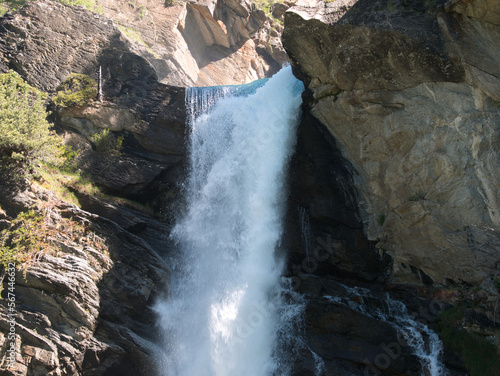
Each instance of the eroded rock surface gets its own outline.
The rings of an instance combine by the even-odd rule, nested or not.
[[[182,86],[203,86],[246,83],[269,76],[281,68],[281,64],[287,60],[278,34],[270,35],[271,30],[276,31],[273,20],[249,1],[220,0],[216,1],[165,2],[160,0],[150,1],[140,1],[107,0],[102,3],[103,11],[117,23],[124,36],[130,41],[134,51],[147,59],[154,67],[161,82]]]
[[[170,271],[163,260],[150,244],[109,220],[82,210],[61,201],[51,193],[30,188],[30,194],[22,197],[2,185],[1,204],[8,218],[15,217],[20,209],[37,206],[44,223],[35,231],[45,233],[47,246],[28,260],[15,274],[15,365],[7,370],[6,350],[10,343],[6,335],[11,330],[7,298],[0,301],[0,344],[1,348],[0,373],[8,375],[94,375],[98,374],[121,375],[151,375],[155,373],[157,348],[154,342],[154,316],[150,308],[156,295],[168,286]]]
[[[466,283],[479,284],[497,274],[499,243],[499,168],[498,136],[500,129],[500,111],[496,102],[500,94],[498,65],[492,63],[500,57],[499,27],[490,19],[486,20],[484,9],[489,6],[489,14],[494,15],[499,6],[485,2],[452,2],[445,7],[442,1],[434,4],[411,1],[397,2],[359,0],[339,9],[340,17],[330,18],[318,15],[311,9],[305,19],[291,9],[286,15],[283,43],[293,62],[297,75],[307,83],[311,93],[308,101],[312,114],[324,124],[334,137],[343,155],[353,165],[355,186],[359,194],[360,214],[368,239],[378,243],[377,247],[395,258],[391,278],[396,281],[430,284]],[[479,13],[471,12],[468,3],[476,4]]]
[[[155,194],[177,197],[175,180],[182,171],[185,152],[185,117],[184,88],[170,86],[159,83],[156,72],[146,59],[132,52],[130,43],[111,20],[105,16],[94,14],[80,7],[67,6],[54,2],[31,2],[19,12],[8,15],[0,21],[0,27],[4,32],[0,40],[0,52],[3,57],[0,63],[0,70],[14,69],[32,85],[51,93],[67,75],[74,72],[83,73],[95,77],[98,67],[102,67],[104,102],[82,107],[54,109],[54,119],[60,130],[66,133],[66,142],[82,152],[78,160],[80,167],[88,172],[103,189],[111,193],[146,201],[152,199]],[[109,129],[118,137],[124,137],[123,147],[120,153],[110,153],[94,152],[89,138],[104,129]]]

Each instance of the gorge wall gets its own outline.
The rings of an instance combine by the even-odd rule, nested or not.
[[[283,18],[283,12],[278,14],[276,18],[269,16],[250,1],[217,0],[208,0],[188,2],[153,0],[149,1],[137,0],[126,2],[118,0],[106,0],[99,3],[104,14],[113,19],[130,43],[133,51],[142,56],[153,65],[161,82],[179,86],[203,86],[246,83],[269,76],[279,70],[287,57],[281,45],[280,35],[282,27],[279,20]]]
[[[42,221],[36,229],[46,240],[43,251],[16,271],[16,319],[15,364],[8,369],[7,357],[9,322],[7,302],[4,298],[0,307],[2,333],[0,337],[1,373],[9,375],[57,375],[66,374],[151,375],[156,373],[157,338],[154,331],[155,317],[151,307],[159,293],[166,293],[171,270],[162,257],[169,251],[167,236],[170,230],[165,210],[174,211],[168,203],[178,202],[179,184],[178,175],[183,169],[185,122],[184,89],[159,83],[156,72],[149,62],[130,50],[130,44],[110,19],[79,8],[48,1],[30,3],[21,10],[0,19],[0,72],[15,70],[30,84],[52,95],[61,81],[72,72],[84,73],[93,77],[98,67],[102,66],[105,101],[87,106],[53,109],[53,120],[60,135],[78,152],[77,163],[106,193],[144,202],[151,198],[151,204],[163,208],[157,211],[165,220],[159,221],[151,216],[92,196],[84,192],[75,191],[80,208],[63,201],[53,193],[33,184],[17,186],[10,177],[2,176],[0,186],[1,230],[11,227],[19,213],[35,208]],[[90,136],[106,128],[124,137],[122,152],[112,154],[99,152],[91,145]]]
[[[301,376],[317,374],[317,355],[323,361],[325,374],[362,375],[398,334],[394,327],[326,298],[334,296],[358,304],[362,299],[342,284],[362,285],[381,295],[388,289],[416,312],[428,307],[437,294],[448,306],[459,301],[457,290],[432,291],[429,287],[481,285],[482,290],[463,293],[472,302],[485,302],[488,312],[468,307],[466,327],[480,327],[484,336],[497,337],[494,306],[498,300],[499,203],[500,81],[500,28],[498,5],[491,1],[355,0],[299,0],[285,15],[283,43],[297,75],[306,85],[304,117],[299,127],[296,152],[290,163],[290,196],[284,245],[290,253],[289,275],[308,300],[305,317],[307,349],[302,349],[294,373]],[[53,199],[51,222],[66,217],[80,224],[90,223],[95,245],[64,238],[58,240],[58,250],[27,266],[26,275],[18,273],[22,331],[16,343],[20,357],[14,374],[152,375],[155,354],[154,317],[149,308],[162,287],[168,285],[169,271],[161,257],[170,250],[166,238],[175,213],[182,207],[180,180],[185,167],[185,119],[184,88],[175,86],[245,83],[274,73],[287,58],[281,48],[280,27],[250,2],[219,1],[176,4],[102,1],[104,15],[50,1],[34,2],[0,20],[0,73],[13,69],[31,84],[51,94],[68,73],[77,72],[93,76],[100,65],[103,71],[105,102],[53,110],[53,120],[68,144],[79,150],[78,163],[104,191],[154,206],[164,221],[83,194],[79,195],[81,210]],[[44,192],[12,192],[2,185],[0,224],[10,223],[19,211],[50,200]],[[419,375],[419,361],[408,346],[388,367],[375,368],[382,375]],[[104,128],[125,139],[121,153],[107,156],[95,150],[88,138]],[[465,375],[464,363],[455,352],[445,353],[451,375]],[[276,10],[278,20],[290,4]],[[99,257],[94,250],[105,244]]]
[[[497,63],[500,51],[500,29],[498,25],[498,5],[489,2],[362,1],[329,2],[328,8],[314,2],[298,2],[286,15],[283,42],[298,75],[310,88],[309,110],[334,136],[343,155],[354,167],[354,185],[359,194],[359,210],[368,240],[377,242],[377,248],[393,257],[392,281],[429,284],[489,284],[498,273],[499,232],[499,151],[498,147],[500,124],[500,73]]]

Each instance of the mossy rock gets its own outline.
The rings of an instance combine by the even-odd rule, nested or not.
[[[88,104],[97,97],[98,87],[97,82],[89,76],[82,74],[72,73],[56,88],[57,94],[52,100],[55,105],[62,107],[82,106]]]

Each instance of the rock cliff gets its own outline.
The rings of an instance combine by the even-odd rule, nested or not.
[[[11,184],[10,178],[2,176],[0,190],[0,206],[2,210],[2,229],[13,225],[18,214],[34,207],[43,224],[36,227],[48,246],[17,270],[15,278],[16,314],[15,367],[7,371],[6,350],[10,343],[5,334],[10,330],[7,301],[3,299],[0,307],[2,335],[0,339],[2,375],[97,375],[151,375],[155,373],[156,345],[154,315],[151,308],[157,294],[167,291],[170,272],[162,257],[168,249],[165,238],[169,231],[168,225],[142,213],[76,192],[81,208],[63,202],[52,193],[30,184],[21,189]],[[30,3],[21,10],[0,19],[0,71],[15,70],[32,85],[51,94],[63,79],[71,72],[86,73],[93,77],[97,67],[102,66],[105,101],[85,107],[53,108],[53,119],[65,141],[79,151],[77,161],[106,192],[156,204],[159,212],[167,209],[170,202],[176,201],[179,185],[176,178],[181,171],[184,155],[184,89],[159,83],[154,69],[147,61],[130,50],[130,45],[110,19],[79,8],[48,1]],[[88,137],[104,128],[124,137],[121,153],[104,153],[94,149]]]
[[[107,216],[115,221],[84,211],[57,198],[54,194],[32,186],[23,192],[13,190],[3,182],[0,188],[0,202],[8,227],[20,212],[35,208],[37,214],[32,219],[41,221],[29,236],[44,238],[43,248],[16,271],[13,293],[15,297],[15,363],[9,368],[7,348],[10,348],[11,318],[7,298],[0,301],[0,323],[1,373],[7,375],[93,375],[98,374],[121,375],[151,375],[155,373],[155,352],[154,317],[150,307],[158,293],[164,293],[169,280],[170,271],[158,252],[165,252],[153,242],[145,240],[133,234],[127,224],[125,213],[137,223],[142,214],[124,209],[108,210]],[[154,231],[154,220],[147,219],[149,231]],[[157,223],[157,230],[166,230],[163,224]],[[29,216],[24,225],[29,226]]]
[[[184,2],[155,0],[151,1],[136,0],[127,2],[122,0],[106,0],[100,3],[103,13],[115,21],[123,34],[130,42],[134,51],[148,60],[154,67],[161,82],[179,86],[203,86],[246,83],[269,76],[279,70],[287,58],[283,50],[277,29],[281,28],[275,19],[256,7],[251,1],[209,0]]]
[[[65,134],[66,143],[80,151],[79,163],[105,191],[143,201],[164,197],[177,198],[175,181],[182,168],[184,155],[185,119],[184,89],[159,83],[155,71],[148,61],[132,52],[130,44],[110,19],[90,12],[80,7],[65,6],[56,2],[33,2],[24,7],[20,12],[8,15],[0,21],[3,36],[0,40],[0,71],[16,70],[32,85],[52,94],[65,77],[74,72],[83,73],[94,77],[98,67],[102,67],[104,103],[95,102],[92,106],[54,109],[53,117],[61,132]],[[123,152],[117,155],[110,155],[93,151],[89,137],[103,129],[107,129],[124,137]]]
[[[446,374],[461,375],[471,372],[494,374],[484,363],[473,370],[467,348],[478,348],[481,341],[497,334],[494,313],[499,294],[497,285],[500,231],[498,216],[499,165],[498,138],[500,124],[498,59],[500,43],[498,21],[499,4],[486,1],[384,1],[344,0],[331,2],[300,0],[285,14],[283,41],[295,73],[308,87],[303,97],[305,116],[299,128],[296,152],[290,167],[290,205],[287,216],[287,246],[291,251],[289,275],[307,300],[305,334],[308,348],[302,352],[295,369],[297,375],[335,374],[348,376],[362,374],[422,374],[411,354],[391,354],[388,344],[398,342],[384,320],[371,320],[376,307],[356,293],[348,297],[348,311],[338,300],[347,290],[337,285],[339,278],[345,283],[366,287],[374,298],[381,289],[406,303],[413,316],[444,334]],[[365,310],[362,314],[353,307],[362,302]],[[446,319],[448,312],[455,312],[454,319]],[[498,349],[493,340],[492,355]],[[356,316],[353,323],[345,317]]]
[[[375,242],[377,248],[393,257],[392,281],[429,284],[480,284],[495,277],[498,273],[499,231],[499,166],[498,140],[500,121],[500,74],[497,63],[500,52],[500,29],[497,22],[498,5],[491,2],[477,2],[367,1],[359,0],[323,5],[299,2],[286,14],[283,42],[297,73],[307,84],[310,91],[309,110],[333,135],[343,155],[353,165],[355,186],[359,196],[360,214],[368,240]]]
[[[306,83],[304,118],[299,127],[297,146],[290,168],[290,196],[284,245],[290,253],[288,274],[298,291],[306,295],[305,343],[294,369],[294,375],[335,374],[419,375],[422,367],[406,342],[399,339],[397,326],[353,308],[362,303],[374,311],[385,305],[386,291],[405,302],[418,319],[434,325],[440,312],[461,301],[467,302],[455,326],[479,329],[490,339],[498,335],[496,314],[499,239],[499,179],[500,73],[498,66],[500,33],[498,5],[494,1],[350,0],[300,0],[284,15],[287,5],[273,7],[274,18],[286,17],[283,41],[297,75]],[[152,375],[155,371],[154,319],[150,307],[159,291],[168,284],[169,269],[161,259],[171,218],[182,205],[179,182],[184,167],[185,123],[184,89],[173,85],[241,84],[273,73],[287,57],[280,48],[281,26],[249,2],[228,0],[175,3],[103,0],[104,15],[49,1],[34,2],[0,20],[0,71],[16,70],[31,84],[51,94],[70,72],[93,74],[102,66],[105,101],[81,107],[53,108],[53,119],[67,143],[79,151],[78,163],[104,191],[154,205],[166,221],[160,222],[142,214],[78,192],[81,210],[35,188],[19,193],[0,186],[0,228],[10,227],[18,213],[34,203],[44,215],[53,248],[41,254],[17,274],[19,307],[16,374]],[[89,138],[104,128],[124,139],[121,153],[108,154],[98,151]],[[447,349],[444,357],[452,375],[465,375],[464,362],[453,349]],[[431,286],[464,286],[481,285],[482,291],[432,290]],[[6,331],[6,305],[0,305],[0,327]],[[347,286],[361,285],[371,291],[370,298]],[[396,357],[390,352],[396,342],[401,348]],[[389,364],[377,364],[377,360],[390,356]],[[4,337],[0,337],[0,349],[8,345]],[[433,307],[433,297],[439,297],[438,307]],[[415,288],[392,283],[417,284]]]

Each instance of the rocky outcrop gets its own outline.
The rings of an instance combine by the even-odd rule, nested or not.
[[[286,13],[283,43],[294,65],[296,74],[306,82],[311,93],[308,100],[310,111],[333,135],[343,155],[355,171],[353,182],[359,196],[358,207],[368,241],[377,242],[377,248],[393,257],[391,279],[395,281],[426,284],[480,284],[496,276],[500,242],[499,201],[496,193],[499,189],[499,156],[497,150],[500,116],[498,101],[500,93],[500,73],[495,62],[500,56],[500,30],[493,20],[499,6],[486,2],[450,2],[444,8],[444,1],[425,5],[419,1],[361,1],[338,4],[335,18],[327,18],[321,10],[294,8]],[[468,3],[475,3],[476,14]]]
[[[161,82],[182,86],[199,86],[246,83],[269,76],[279,70],[283,62],[287,60],[278,34],[270,35],[271,28],[276,33],[275,22],[249,1],[219,0],[181,2],[154,0],[148,2],[140,0],[126,2],[122,0],[107,0],[103,6],[103,12],[117,23],[124,36],[129,40],[135,52],[146,58],[154,67]]]
[[[47,246],[27,261],[16,273],[16,312],[15,339],[16,361],[14,367],[7,372],[6,350],[11,342],[4,334],[0,337],[2,374],[37,375],[151,375],[156,373],[157,348],[154,327],[155,317],[151,307],[159,293],[165,293],[168,287],[169,269],[161,256],[169,249],[164,237],[169,231],[168,225],[143,214],[75,192],[83,210],[63,202],[51,194],[29,185],[24,188],[6,186],[10,179],[3,177],[0,195],[0,227],[8,229],[17,214],[35,205],[44,222],[40,229]],[[183,169],[185,124],[184,89],[160,84],[154,69],[145,59],[131,52],[130,44],[108,18],[91,13],[83,9],[48,1],[30,3],[20,11],[0,19],[0,71],[14,69],[32,85],[51,93],[69,73],[78,72],[93,76],[100,65],[103,72],[105,101],[84,107],[53,108],[53,119],[67,143],[80,152],[77,161],[108,193],[120,194],[155,205],[156,213],[163,214],[175,200],[179,190],[178,177]],[[96,149],[88,138],[103,129],[110,129],[115,138],[123,136],[123,149],[109,152]],[[8,301],[3,299],[0,306],[2,333],[10,331]]]
[[[15,275],[15,286],[12,291],[15,297],[14,340],[8,339],[7,334],[12,332],[9,299],[0,299],[0,345],[1,349],[0,372],[6,375],[94,375],[98,374],[119,375],[151,375],[155,373],[156,346],[154,333],[151,329],[154,324],[154,316],[150,308],[157,294],[165,291],[170,275],[169,268],[150,244],[108,219],[82,210],[61,201],[50,192],[41,191],[32,187],[22,195],[2,185],[0,203],[10,221],[21,210],[37,206],[37,216],[42,222],[30,236],[39,236],[45,242],[42,250],[36,254],[32,253]],[[12,342],[15,346],[15,361],[12,366],[6,357]]]
[[[88,106],[53,110],[53,117],[61,132],[65,132],[66,143],[81,151],[78,161],[81,168],[87,171],[100,186],[109,193],[131,197],[145,202],[168,196],[160,205],[168,205],[177,195],[176,179],[182,171],[185,152],[185,118],[184,89],[159,83],[154,69],[146,60],[130,51],[130,44],[110,19],[92,13],[79,7],[72,7],[53,2],[31,2],[19,12],[8,15],[0,21],[0,27],[4,32],[0,41],[0,70],[14,69],[32,85],[49,92],[53,91],[68,74],[75,72],[89,74],[92,78],[100,65],[102,69],[104,102]],[[122,153],[105,153],[93,151],[89,137],[104,129],[108,129],[115,133],[115,137],[124,136]]]
[[[496,4],[494,0],[476,0],[472,1],[468,0],[449,0],[445,5],[447,12],[456,12],[464,15],[468,17],[476,18],[496,25],[500,25],[500,11],[498,8],[498,4]]]

